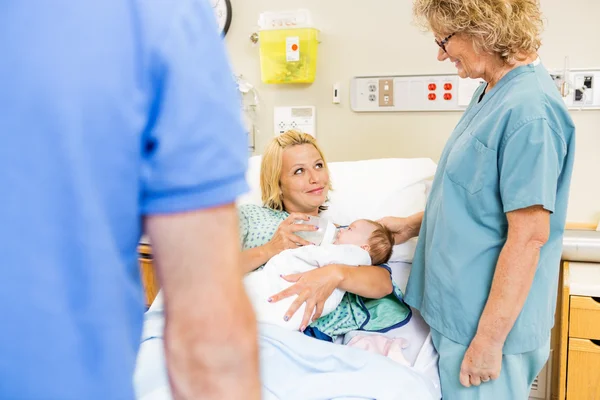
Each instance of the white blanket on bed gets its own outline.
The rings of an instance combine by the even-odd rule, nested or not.
[[[303,390],[312,390],[305,399],[327,399],[330,394],[332,399],[391,399],[400,400],[441,399],[437,368],[437,354],[428,335],[429,328],[415,309],[410,323],[385,334],[391,337],[402,337],[409,340],[410,345],[405,354],[413,366],[409,368],[400,365],[382,356],[336,344],[324,342],[290,331],[262,324],[259,338],[260,348],[261,374],[264,400],[274,400],[279,395],[284,400],[288,389],[306,386]],[[144,328],[134,381],[138,400],[167,400],[171,398],[164,358],[162,337],[164,325],[162,291],[158,296],[145,316]],[[390,263],[394,279],[404,291],[410,271],[410,263]],[[306,395],[305,391],[298,394]]]
[[[268,324],[260,324],[259,341],[263,400],[362,399],[393,400],[420,400],[439,399],[438,391],[427,377],[413,369],[399,364],[386,357],[341,345],[316,340],[299,333]],[[162,312],[149,311],[146,318],[143,342],[141,346],[134,381],[137,400],[170,400],[171,398],[164,358],[162,335],[163,327]]]
[[[352,245],[331,245],[307,246],[286,250],[273,257],[262,269],[247,274],[244,280],[246,290],[254,309],[258,322],[267,323],[283,327],[290,330],[299,330],[305,310],[305,303],[300,307],[288,322],[284,321],[283,317],[297,296],[292,296],[275,303],[267,301],[269,297],[295,284],[282,278],[281,275],[288,275],[307,272],[314,269],[331,264],[341,264],[354,266],[371,264],[371,260],[368,252],[360,247]],[[326,301],[321,315],[325,316],[335,310],[342,300],[345,291],[336,288]]]

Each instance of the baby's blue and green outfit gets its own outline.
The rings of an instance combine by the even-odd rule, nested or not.
[[[575,128],[561,97],[545,68],[539,63],[519,67],[509,72],[479,101],[484,89],[483,84],[476,92],[472,101],[451,136],[442,154],[427,203],[407,290],[406,302],[418,309],[431,328],[434,344],[440,355],[440,373],[444,400],[465,399],[524,400],[528,398],[529,387],[548,357],[550,332],[553,325],[562,243],[574,156]],[[523,308],[504,344],[502,370],[499,379],[471,388],[462,387],[459,382],[460,366],[465,352],[476,332],[479,320],[488,297],[498,258],[507,238],[508,224],[506,213],[538,204],[551,213],[549,239],[541,251],[534,280]]]
[[[322,340],[333,341],[339,336],[355,330],[361,330],[377,332],[385,332],[404,325],[411,319],[411,309],[404,303],[402,292],[393,281],[393,293],[381,299],[367,299],[347,292],[334,312],[320,318],[309,326],[304,332],[305,334]],[[239,207],[240,229],[240,239],[243,250],[254,248],[264,245],[272,238],[280,223],[288,217],[288,213],[254,205],[244,205]],[[385,268],[391,273],[390,268],[384,264],[381,268]]]

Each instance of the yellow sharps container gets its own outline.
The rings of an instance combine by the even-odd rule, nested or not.
[[[317,59],[318,36],[319,31],[312,26],[309,12],[305,10],[274,13],[270,12],[262,13],[259,20],[259,39],[261,72],[262,82],[271,84],[294,83],[311,83],[315,80]]]

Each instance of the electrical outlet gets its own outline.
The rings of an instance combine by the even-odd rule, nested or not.
[[[350,82],[350,107],[355,112],[403,112],[426,111],[464,111],[470,102],[474,92],[479,86],[479,80],[461,79],[456,75],[440,74],[438,75],[399,75],[355,77]],[[430,84],[435,84],[435,88],[430,89]],[[435,100],[431,100],[430,96],[435,96]]]

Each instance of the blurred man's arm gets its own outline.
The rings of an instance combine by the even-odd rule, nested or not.
[[[237,227],[237,214],[233,204],[204,210],[167,215],[153,215],[146,218],[146,228],[152,244],[155,264],[164,295],[166,324],[165,329],[165,346],[167,363],[173,394],[176,399],[260,399],[256,323],[251,306],[243,289]]]

